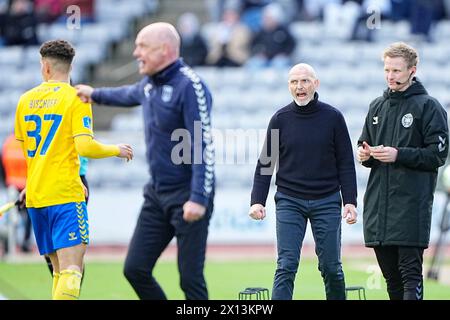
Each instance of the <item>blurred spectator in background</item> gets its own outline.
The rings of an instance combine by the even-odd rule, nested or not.
[[[301,19],[309,21],[318,20],[323,20],[324,8],[328,5],[338,4],[339,5],[344,1],[340,0],[302,0],[298,5],[302,12],[299,12]]]
[[[4,171],[4,183],[7,188],[13,188],[17,190],[17,195],[25,188],[27,176],[27,166],[20,142],[16,140],[14,134],[10,134],[5,140],[2,148],[0,157]],[[28,214],[27,210],[24,206],[19,208],[19,212],[24,224],[24,229],[23,238],[20,244],[22,252],[30,252],[31,224],[31,220]],[[7,253],[8,247],[6,244],[5,247]]]
[[[178,18],[177,27],[181,37],[181,55],[186,63],[191,66],[200,66],[204,65],[206,61],[206,57],[208,53],[208,49],[206,44],[200,32],[200,24],[198,19],[196,15],[190,12],[186,12]]]
[[[294,20],[308,20],[309,17],[307,12],[305,8],[305,0],[295,0],[296,10],[294,11],[295,13],[293,21]]]
[[[275,3],[272,3],[264,8],[262,22],[262,29],[254,37],[252,41],[251,48],[252,56],[247,63],[247,67],[256,68],[267,66],[280,67],[287,67],[291,64],[290,57],[296,46],[296,41],[288,29],[284,24],[284,13],[280,5]]]
[[[5,19],[6,19],[6,15],[8,11],[9,4],[8,0],[0,0],[0,46],[1,48],[4,44],[4,40],[2,32]]]
[[[443,5],[445,14],[445,18],[450,19],[450,0],[443,0]]]
[[[354,29],[355,21],[360,17],[361,7],[361,3],[354,1],[343,1],[343,3],[338,3],[335,1],[327,3],[322,9],[323,21],[324,30],[322,31],[329,37],[335,37],[341,39],[350,39]],[[362,0],[358,1],[362,3]]]
[[[411,7],[411,1],[413,0],[390,0],[391,2],[391,13],[390,17],[392,21],[397,22],[397,21],[409,19],[410,15]]]
[[[39,23],[45,23],[50,24],[56,21],[63,14],[63,10],[62,1],[58,0],[35,0],[35,10]]]
[[[205,0],[207,6],[210,14],[211,21],[215,22],[219,22],[223,16],[224,12],[228,9],[233,9],[238,11],[241,18],[241,22],[247,26],[253,32],[259,31],[261,27],[261,23],[262,11],[264,7],[271,3],[276,2],[295,1],[293,0]]]
[[[37,45],[38,42],[36,30],[37,26],[37,19],[33,10],[33,3],[28,0],[13,0],[6,14],[2,17],[0,25],[1,29],[0,33],[3,39],[5,45]]]
[[[216,23],[220,21],[223,11],[225,3],[229,0],[204,0],[205,2],[205,7],[207,8],[209,16],[209,20]]]
[[[258,32],[261,28],[261,22],[263,13],[263,9],[269,4],[275,2],[272,0],[240,0],[241,14],[241,18],[242,22],[250,28],[254,32]]]
[[[420,37],[429,42],[433,41],[430,35],[430,30],[433,22],[441,18],[445,14],[444,5],[442,0],[411,0],[411,11],[410,15],[411,31],[412,35]]]
[[[8,9],[9,1],[7,0],[0,0],[0,14],[2,13],[6,13],[7,9]]]
[[[210,51],[207,58],[208,64],[220,67],[228,66],[233,67],[241,66],[249,58],[250,50],[251,31],[243,24],[239,20],[239,13],[236,9],[228,8],[223,13],[222,21],[218,24],[213,36],[210,40]]]
[[[299,13],[298,11],[302,8],[302,3],[299,4],[297,0],[277,0],[273,2],[275,2],[279,4],[282,8],[285,15],[285,24],[289,24],[293,21],[298,17]]]

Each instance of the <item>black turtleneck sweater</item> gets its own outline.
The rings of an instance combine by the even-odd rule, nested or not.
[[[278,191],[293,197],[308,200],[324,198],[340,190],[342,194],[343,204],[356,204],[357,192],[355,168],[351,141],[343,115],[335,108],[318,100],[318,94],[316,93],[313,100],[305,106],[299,106],[294,102],[277,111],[269,123],[265,144],[255,171],[253,187],[251,198],[251,205],[258,203],[264,205],[268,194],[272,172],[268,167],[273,167],[273,162],[268,162],[267,159],[276,159],[276,149],[279,150],[279,159],[277,165],[276,183]],[[272,129],[278,129],[279,137],[279,149],[272,139],[277,135],[270,135]]]

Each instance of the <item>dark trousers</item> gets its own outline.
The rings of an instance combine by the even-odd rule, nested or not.
[[[31,218],[29,217],[27,209],[24,207],[19,209],[19,213],[22,217],[24,222],[24,233],[23,240],[21,246],[22,251],[25,252],[29,252],[31,251],[30,244],[31,233],[32,227]]]
[[[387,284],[387,290],[391,300],[423,300],[423,278],[422,274],[423,256],[424,249],[417,247],[395,246],[379,246],[374,248],[375,253],[380,267]]]
[[[310,220],[315,244],[315,249],[319,262],[319,267],[325,286],[326,298],[332,300],[345,300],[345,283],[340,254],[341,250],[341,198],[339,192],[325,198],[316,200],[304,200],[296,198],[277,192],[275,196],[276,206],[276,224],[278,259],[273,288],[272,299],[277,300],[292,300],[295,279],[300,260],[300,255],[308,219]]]
[[[166,300],[166,295],[152,274],[154,266],[161,254],[175,236],[177,240],[178,254],[178,268],[180,275],[180,285],[187,300],[208,300],[208,292],[203,272],[205,259],[209,221],[213,210],[213,198],[212,196],[204,217],[196,222],[188,223],[183,218],[183,206],[190,196],[190,187],[168,192],[157,192],[149,183],[144,190],[144,201],[128,251],[124,268],[124,274],[136,292],[140,299],[157,300]]]

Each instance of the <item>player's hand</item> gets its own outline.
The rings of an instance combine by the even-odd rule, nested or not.
[[[382,162],[388,163],[392,163],[396,161],[398,153],[398,149],[391,147],[382,147],[382,148],[371,150],[371,155],[376,159]]]
[[[255,220],[263,220],[266,216],[266,210],[264,206],[260,204],[256,204],[252,205],[249,211],[249,216]]]
[[[344,219],[346,219],[347,224],[353,224],[357,222],[357,211],[354,205],[352,204],[346,204],[344,207],[342,217]]]
[[[356,157],[357,155],[357,161],[361,163],[368,160],[370,157],[371,156],[370,151],[370,145],[365,141],[364,140],[362,145],[358,147]]]
[[[194,222],[199,220],[204,216],[206,211],[206,207],[202,205],[192,201],[187,201],[183,206],[183,219],[188,222]]]
[[[119,147],[120,151],[119,155],[117,155],[117,157],[122,158],[126,158],[127,160],[127,162],[133,159],[133,151],[131,146],[127,144],[118,144],[117,146]]]
[[[94,88],[90,86],[81,84],[80,85],[76,85],[75,87],[77,90],[77,94],[84,103],[92,103],[92,101],[91,97],[94,90]]]

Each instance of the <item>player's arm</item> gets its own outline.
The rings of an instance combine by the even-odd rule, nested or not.
[[[125,158],[130,161],[133,157],[133,153],[132,149],[129,145],[123,144],[113,145],[103,144],[97,141],[88,135],[82,135],[74,137],[75,145],[76,150],[79,155],[90,158],[103,158],[116,156],[121,158]]]
[[[77,95],[81,98],[83,102],[91,103],[92,101],[100,104],[107,105],[125,107],[131,107],[136,106],[141,104],[142,96],[144,93],[143,84],[142,86],[140,81],[134,84],[117,87],[94,88],[90,86],[86,85],[78,85],[74,87],[77,89]]]
[[[133,152],[130,146],[125,144],[111,145],[103,144],[93,139],[93,126],[91,105],[83,103],[80,100],[75,103],[72,109],[72,133],[74,140],[76,150],[79,155],[90,158],[103,158],[116,156],[122,158],[126,158],[129,162],[133,157]]]

